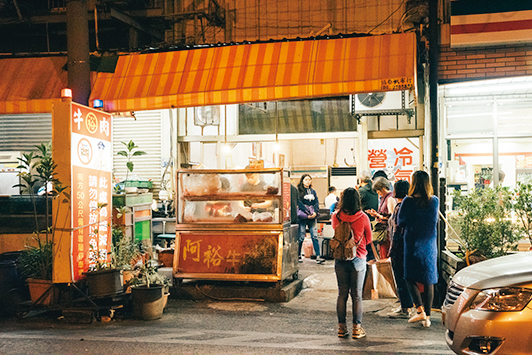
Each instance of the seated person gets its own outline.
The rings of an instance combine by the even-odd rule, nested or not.
[[[325,198],[324,203],[326,208],[330,208],[333,204],[339,201],[339,199],[337,195],[336,194],[337,190],[335,186],[330,186],[328,190],[329,191],[329,195]]]

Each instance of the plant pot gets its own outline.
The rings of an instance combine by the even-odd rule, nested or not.
[[[168,293],[163,292],[164,289],[162,285],[155,285],[150,287],[142,286],[131,287],[133,304],[133,313],[135,318],[145,320],[153,320],[161,318],[167,302]]]
[[[123,291],[122,269],[104,269],[102,270],[94,271],[85,273],[88,285],[89,290],[89,294],[94,297],[100,297],[112,295],[124,292]]]
[[[58,294],[51,280],[31,279],[30,277],[27,281],[29,288],[31,300],[33,304],[46,305],[46,306],[57,303]]]
[[[441,254],[441,259],[442,263],[441,266],[442,270],[442,274],[446,284],[449,284],[451,279],[455,274],[457,272],[467,266],[466,261],[458,257],[449,250],[443,250]]]

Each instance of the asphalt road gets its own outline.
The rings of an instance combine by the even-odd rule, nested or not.
[[[433,312],[431,328],[426,329],[419,324],[409,324],[403,319],[390,319],[385,316],[396,300],[363,301],[365,309],[363,325],[367,333],[366,339],[338,339],[335,308],[336,284],[332,260],[321,266],[308,259],[302,264],[300,275],[305,278],[303,291],[294,299],[286,303],[242,302],[208,300],[196,301],[170,299],[162,319],[150,322],[118,317],[107,323],[95,322],[91,324],[68,324],[62,319],[36,317],[19,320],[15,319],[0,319],[0,354],[188,354],[391,354],[452,354],[445,345],[440,312]]]

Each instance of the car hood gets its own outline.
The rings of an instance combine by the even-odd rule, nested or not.
[[[495,258],[471,265],[461,270],[453,276],[452,281],[463,287],[481,290],[482,289],[510,286],[517,286],[532,287],[532,252],[522,252],[516,254]]]

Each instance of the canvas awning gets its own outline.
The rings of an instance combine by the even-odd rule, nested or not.
[[[61,57],[14,58],[9,58],[0,60],[0,114],[27,113],[40,113],[51,112],[52,104],[52,99],[60,99],[61,95],[61,89],[66,88],[68,83],[68,73],[64,70],[67,60],[66,56]]]
[[[0,59],[0,114],[16,114],[51,113],[53,100],[59,100],[61,97],[61,90],[68,87],[68,73],[66,69],[67,56],[53,56],[51,57],[40,57],[12,58]],[[91,84],[96,80],[96,72],[91,72]]]
[[[355,93],[415,89],[416,81],[416,33],[404,33],[378,36],[260,43],[213,47],[189,50],[120,56],[114,73],[98,73],[90,98],[90,103],[96,99],[104,100],[104,110],[111,112],[161,109],[175,107],[187,107],[324,97],[346,95]]]

